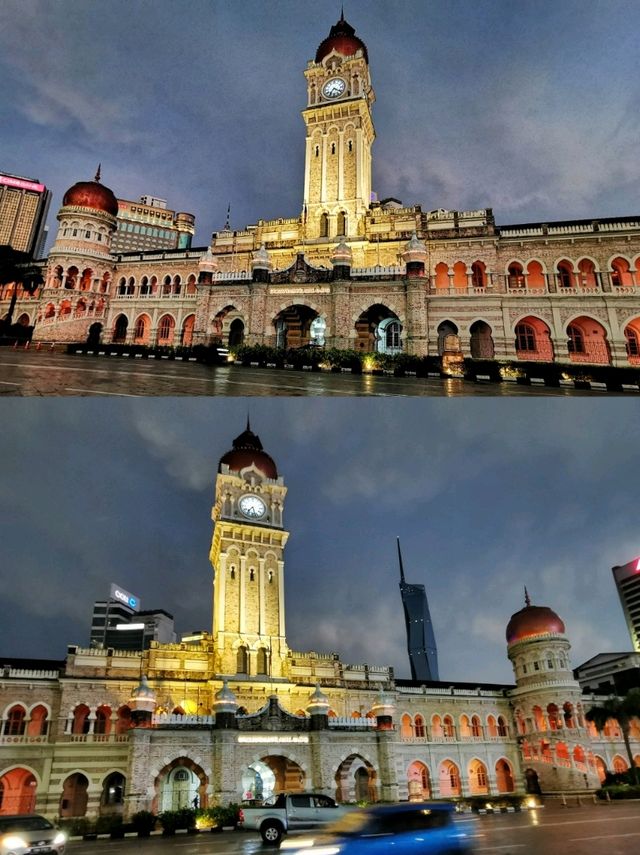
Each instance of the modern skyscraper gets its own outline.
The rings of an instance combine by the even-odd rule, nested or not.
[[[44,228],[52,193],[37,180],[0,172],[0,245],[8,245],[16,250],[29,253],[38,258],[43,249]]]
[[[621,566],[613,566],[612,571],[631,638],[634,650],[640,653],[640,556]]]
[[[399,537],[397,543],[400,572],[400,588],[404,610],[407,635],[407,643],[412,679],[425,681],[434,680],[439,680],[436,643],[424,585],[409,584],[405,580]]]

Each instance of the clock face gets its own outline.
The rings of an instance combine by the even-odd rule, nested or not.
[[[324,85],[322,91],[325,97],[330,98],[336,98],[342,95],[346,89],[346,83],[342,78],[336,77],[327,81]]]
[[[253,519],[255,520],[262,519],[266,513],[266,505],[258,496],[252,495],[244,495],[239,501],[239,508],[242,514],[249,519]]]

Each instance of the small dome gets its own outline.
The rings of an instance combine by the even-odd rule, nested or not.
[[[227,465],[232,472],[237,473],[253,464],[266,477],[274,480],[278,478],[277,467],[272,458],[265,452],[258,436],[252,432],[247,421],[247,429],[233,440],[233,448],[221,457],[218,471],[220,472],[223,464]]]
[[[106,212],[116,217],[118,213],[118,203],[116,197],[110,189],[100,183],[100,167],[93,181],[84,181],[78,182],[68,189],[63,198],[63,206],[74,206],[90,208]]]
[[[227,681],[225,679],[221,688],[215,693],[213,707],[216,714],[228,713],[235,714],[238,707],[238,703],[235,695],[232,690],[229,689]]]
[[[328,697],[323,693],[318,684],[310,697],[307,705],[306,710],[310,715],[327,715],[330,705]]]
[[[251,263],[252,269],[262,269],[271,270],[273,266],[268,252],[264,243],[253,253]]]
[[[526,607],[512,615],[506,630],[506,639],[509,646],[525,639],[548,634],[565,634],[565,626],[560,617],[549,607],[531,605],[529,597],[525,588]]]
[[[345,20],[342,14],[341,18],[336,25],[332,26],[328,37],[322,41],[316,52],[315,62],[319,63],[334,50],[343,56],[353,56],[358,50],[362,50],[366,62],[368,62],[368,54],[366,46],[362,40],[355,35],[355,29]]]
[[[129,705],[132,710],[136,710],[140,712],[147,712],[152,713],[156,705],[156,696],[154,690],[149,686],[147,677],[143,675],[139,685],[132,691],[132,695],[129,701]]]
[[[410,240],[405,246],[402,256],[406,264],[413,263],[424,263],[427,257],[427,251],[425,243],[417,237],[417,233],[414,231]]]
[[[199,270],[202,272],[209,272],[214,273],[217,269],[217,262],[211,250],[211,247],[208,247],[206,252],[201,257],[198,263]]]
[[[351,249],[344,240],[341,240],[334,249],[330,259],[333,266],[342,266],[351,267],[352,264],[353,254]]]

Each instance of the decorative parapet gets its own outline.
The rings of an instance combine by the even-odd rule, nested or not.
[[[4,671],[4,677],[20,679],[37,680],[57,680],[60,675],[60,671],[56,670],[21,669],[19,669],[10,667]]]
[[[151,721],[152,726],[163,727],[187,726],[192,727],[196,726],[203,727],[212,727],[215,723],[215,715],[177,714],[163,714],[153,714]]]
[[[402,687],[396,687],[395,691],[399,694],[434,695],[444,696],[467,697],[502,698],[512,691],[508,686],[503,689],[490,690],[478,688],[476,689],[461,689],[453,687],[441,688],[434,688],[423,686],[404,686]]]
[[[366,268],[351,268],[351,274],[352,278],[360,277],[364,278],[386,276],[405,276],[405,270],[403,266],[396,265],[390,266],[375,265],[377,266]]]
[[[368,729],[375,729],[377,724],[376,718],[372,717],[362,717],[358,718],[342,717],[328,717],[328,723],[329,727],[335,729],[359,730]]]
[[[252,277],[251,271],[242,270],[240,271],[219,271],[212,274],[212,281],[216,282],[221,281],[250,281]]]

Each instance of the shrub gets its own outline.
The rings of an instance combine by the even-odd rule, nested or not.
[[[137,832],[139,836],[148,836],[155,829],[157,818],[154,814],[146,810],[142,810],[133,814],[131,818],[131,825],[133,830]]]
[[[640,786],[625,784],[613,784],[604,787],[596,791],[596,794],[599,799],[604,800],[608,798],[613,799],[636,799],[640,798]]]
[[[158,819],[165,835],[172,834],[178,829],[193,829],[196,825],[196,813],[194,809],[183,808],[183,809],[172,811],[165,811],[159,814]]]
[[[111,834],[112,838],[124,833],[123,828],[123,818],[118,814],[107,815],[99,816],[96,821],[95,830],[97,834]]]

